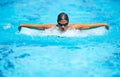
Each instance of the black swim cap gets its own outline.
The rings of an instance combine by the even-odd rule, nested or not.
[[[67,20],[67,24],[66,22],[67,25],[69,23],[69,19],[67,14],[63,12],[61,12],[58,16],[57,22],[59,25],[59,21],[62,20]]]

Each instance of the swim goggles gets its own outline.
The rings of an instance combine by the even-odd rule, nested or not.
[[[63,24],[59,23],[59,26],[67,26],[69,24],[67,23]]]

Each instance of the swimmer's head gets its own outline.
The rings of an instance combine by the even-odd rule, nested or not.
[[[59,26],[67,26],[69,22],[69,19],[67,14],[63,12],[61,12],[58,16],[57,22]]]

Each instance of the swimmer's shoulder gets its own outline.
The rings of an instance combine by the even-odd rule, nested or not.
[[[52,28],[56,26],[56,24],[42,24],[43,27],[48,28]]]
[[[77,29],[79,25],[80,24],[70,24],[69,23],[68,28],[74,29]]]

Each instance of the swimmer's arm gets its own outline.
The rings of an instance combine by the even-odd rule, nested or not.
[[[18,28],[20,32],[21,28],[22,27],[33,28],[42,30],[46,29],[51,28],[55,25],[53,24],[20,24],[20,26]]]
[[[95,24],[77,24],[75,27],[78,29],[88,29],[95,28],[103,26],[105,26],[105,27],[108,31],[109,27],[108,24],[104,23],[97,23]]]

